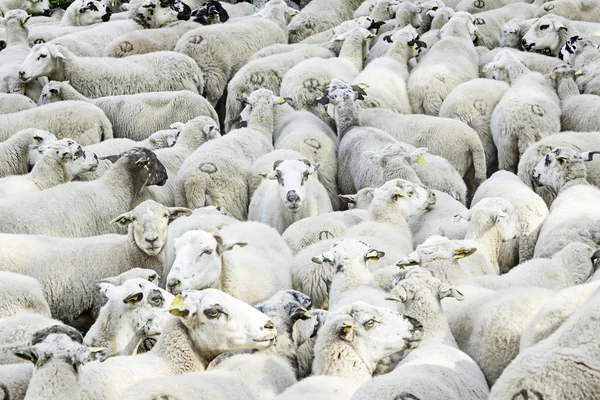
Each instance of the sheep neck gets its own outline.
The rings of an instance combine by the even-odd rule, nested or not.
[[[571,77],[561,76],[557,76],[557,93],[561,102],[562,102],[571,97],[575,96],[580,95],[579,89],[575,80]]]
[[[125,349],[132,337],[136,336],[132,327],[128,324],[123,324],[120,318],[120,313],[116,304],[109,301],[101,310],[99,316],[86,335],[84,339],[84,343],[89,346],[98,347],[104,347],[108,349],[109,354],[113,355],[120,351]]]
[[[572,179],[562,183],[563,184],[558,187],[557,193],[560,193],[574,186],[580,185],[584,185],[589,186],[589,183],[585,177],[580,177],[578,178]]]
[[[412,14],[409,10],[400,8],[396,13],[395,19],[396,23],[396,28],[399,29],[403,28],[411,24],[412,20]]]
[[[277,24],[283,31],[287,33],[287,20],[286,16],[284,12],[281,8],[275,7],[271,7],[265,14],[262,18],[267,19]]]
[[[522,64],[517,62],[513,62],[508,65],[507,68],[508,79],[510,84],[513,85],[515,82],[526,74],[530,72],[530,71],[526,66]]]
[[[360,126],[358,115],[353,101],[349,99],[335,105],[335,118],[339,140],[341,141],[346,133],[355,127]]]
[[[27,390],[27,398],[36,399],[47,398],[51,392],[53,399],[70,400],[81,400],[81,389],[79,381],[79,366],[76,370],[71,363],[73,361],[68,361],[61,359],[51,359],[42,366],[35,369]]]
[[[576,68],[582,68],[595,62],[600,61],[600,54],[592,47],[587,48],[575,57],[574,63],[573,63]]]
[[[42,190],[50,188],[66,182],[69,180],[61,162],[52,156],[46,156],[36,163],[30,173],[31,180]]]
[[[49,80],[60,81],[70,80],[70,70],[72,66],[73,61],[67,58],[68,59],[54,59],[55,64],[55,68],[53,68],[52,72],[48,73],[47,76]]]
[[[393,43],[386,54],[386,56],[405,65],[406,65],[412,56],[412,49],[407,43],[401,42],[403,43]]]
[[[340,53],[338,57],[346,60],[350,62],[358,71],[362,70],[363,62],[363,46],[366,45],[365,39],[361,36],[356,34],[350,36],[345,39],[340,51]]]
[[[274,109],[275,105],[269,103],[265,105],[258,105],[257,107],[253,107],[249,118],[247,127],[258,131],[264,134],[272,141],[272,133],[274,129]]]
[[[333,344],[315,350],[315,362],[313,365],[318,367],[312,372],[315,375],[337,376],[357,382],[365,382],[371,379],[377,363],[367,364],[355,350],[350,343],[345,342],[336,338]]]
[[[372,221],[391,224],[398,227],[405,227],[408,225],[406,217],[395,209],[392,204],[386,203],[381,205],[378,199],[374,199],[371,204],[369,208],[369,214]]]
[[[203,371],[213,358],[207,357],[204,350],[195,345],[188,329],[178,317],[173,317],[166,322],[155,346],[150,353],[159,357],[163,360],[174,374],[181,374],[186,372]]]
[[[98,180],[111,187],[116,187],[121,196],[131,199],[131,204],[146,185],[146,184],[150,177],[143,181],[139,177],[138,172],[134,169],[135,167],[128,165],[128,161],[124,161],[120,159],[102,176]]]
[[[351,290],[357,289],[364,286],[376,286],[375,280],[372,274],[367,267],[364,262],[357,262],[354,260],[342,260],[337,261],[336,259],[337,264],[343,266],[343,270],[335,274],[332,279],[330,293],[330,298],[336,298]]]
[[[28,35],[28,30],[22,25],[17,21],[13,21],[14,23],[8,26],[6,30],[5,29],[7,47],[19,45],[25,45],[29,48]]]
[[[444,313],[439,300],[430,293],[428,289],[425,289],[421,292],[417,292],[413,299],[405,303],[405,314],[418,320],[423,324],[424,330],[422,345],[431,344],[444,344],[458,348],[456,341],[449,326],[448,321]]]
[[[77,91],[76,89],[69,85],[64,85],[61,89],[61,94],[62,100],[87,101],[86,102],[94,103],[94,100],[87,97]]]
[[[495,224],[488,223],[482,224],[472,220],[469,225],[465,240],[472,240],[478,243],[477,247],[481,247],[486,251],[490,258],[490,260],[495,267],[498,267],[498,253],[502,240],[502,236]]]
[[[459,22],[453,23],[453,19],[444,26],[444,36],[439,35],[442,40],[446,38],[451,37],[458,39],[462,39],[466,42],[467,41],[474,47],[470,33],[467,26],[463,23]]]

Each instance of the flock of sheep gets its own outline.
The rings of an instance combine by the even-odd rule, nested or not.
[[[600,400],[600,156],[600,80],[600,0],[259,0],[241,2],[208,0],[75,0],[65,9],[52,9],[48,0],[0,0],[0,400]]]

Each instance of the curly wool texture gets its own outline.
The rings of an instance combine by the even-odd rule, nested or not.
[[[33,100],[26,96],[20,94],[10,93],[12,94],[4,93],[0,93],[0,114],[8,114],[30,109],[34,108],[37,106]]]
[[[16,273],[6,271],[0,273],[2,285],[2,291],[0,291],[0,317],[4,318],[26,312],[32,312],[46,317],[50,317],[50,309],[43,292],[42,287],[38,281],[34,278]]]
[[[289,29],[290,43],[297,43],[310,36],[334,27],[351,18],[354,12],[361,4],[365,0],[312,0],[308,5],[303,8],[301,12],[297,14],[289,25]]]

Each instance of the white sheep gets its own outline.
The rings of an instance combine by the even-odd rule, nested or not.
[[[557,147],[550,152],[541,160],[533,170],[532,179],[536,185],[546,187],[558,195],[550,207],[550,213],[541,228],[534,252],[534,257],[548,257],[554,254],[571,242],[578,241],[594,247],[598,241],[598,229],[595,225],[600,216],[594,204],[600,197],[600,189],[589,184],[586,179],[586,171],[584,163],[591,160],[595,152],[580,153],[572,148],[564,147]]]
[[[111,123],[102,111],[94,105],[81,102],[68,101],[55,104],[51,104],[14,113],[0,115],[0,140],[6,140],[17,132],[29,128],[35,128],[55,133],[61,138],[71,138],[83,146],[96,143],[113,137]]]
[[[403,313],[419,321],[423,331],[421,344],[404,358],[393,371],[388,374],[375,378],[359,388],[352,398],[357,400],[362,399],[390,398],[405,399],[435,399],[439,398],[472,399],[486,399],[490,392],[484,376],[474,360],[460,350],[455,341],[440,303],[443,298],[452,297],[460,301],[464,298],[458,290],[434,277],[427,271],[417,267],[405,272],[404,277],[390,293],[390,297],[396,299]]]
[[[5,114],[17,112],[30,109],[36,107],[36,103],[31,99],[24,95],[16,93],[0,93],[0,114]]]
[[[290,43],[297,43],[310,36],[336,26],[347,20],[352,18],[353,14],[364,0],[313,0],[297,14],[289,25],[289,31]]]
[[[112,12],[110,8],[100,0],[77,0],[69,5],[60,21],[60,26],[86,26],[102,22],[106,22],[110,19]]]
[[[142,93],[152,91],[162,91],[189,90],[196,93],[202,93],[204,89],[204,82],[202,72],[192,59],[184,55],[174,52],[160,52],[149,55],[136,55],[122,59],[79,57],[63,46],[59,46],[52,44],[40,44],[33,47],[29,55],[22,64],[19,73],[21,80],[26,81],[42,76],[57,81],[68,81],[78,91],[85,96],[94,98],[113,95]]]
[[[167,177],[165,168],[158,160],[152,151],[142,148],[135,148],[120,155],[109,156],[115,163],[112,169],[98,180],[89,182],[69,182],[44,191],[0,200],[0,221],[0,232],[34,234],[68,237],[83,237],[108,233],[122,232],[123,228],[111,227],[110,221],[116,213],[123,213],[129,211],[143,188],[149,185],[163,185]],[[39,204],[47,204],[43,211],[39,210]],[[44,214],[42,219],[39,213]]]
[[[515,18],[521,18],[526,20],[532,17],[537,6],[515,1],[511,4],[508,4],[503,7],[478,13],[474,15],[475,19],[475,23],[480,33],[477,38],[477,45],[486,47],[492,49],[498,47],[503,34],[503,28],[507,22]]]
[[[529,70],[517,56],[507,52],[497,54],[495,61],[486,66],[492,71],[494,78],[508,81],[511,85],[494,110],[491,121],[491,132],[498,151],[498,168],[517,173],[518,161],[528,147],[549,134],[560,131],[560,101],[552,85],[542,74]]]
[[[244,222],[223,227],[217,234],[198,230],[188,231],[174,241],[175,259],[167,278],[167,289],[172,293],[180,293],[188,289],[216,287],[250,304],[256,304],[267,299],[277,291],[291,288],[291,276],[287,265],[291,259],[291,252],[285,243],[274,229],[256,222]],[[235,245],[241,248],[235,249]]]
[[[249,200],[246,169],[261,156],[273,150],[272,143],[273,120],[274,108],[286,101],[282,98],[275,96],[270,90],[259,89],[243,100],[248,104],[245,110],[249,116],[248,127],[235,130],[216,140],[208,142],[199,148],[184,161],[177,175],[175,198],[178,205],[196,208],[212,205],[219,206],[234,217],[240,220],[246,219]]]
[[[356,27],[361,27],[375,33],[379,30],[384,23],[384,21],[377,21],[373,18],[368,16],[364,16],[356,19],[349,20],[342,23],[335,27],[311,36],[303,40],[298,44],[291,45],[296,46],[304,44],[320,44],[327,45],[333,38],[350,30]]]
[[[418,114],[439,115],[439,110],[446,96],[458,85],[472,79],[478,78],[478,56],[473,43],[476,29],[473,23],[474,19],[469,13],[456,13],[440,31],[441,40],[430,49],[411,72],[407,85],[412,111]]]
[[[130,17],[144,28],[147,29],[160,28],[167,24],[181,20],[189,20],[191,15],[191,8],[184,2],[180,0],[168,0],[166,1],[148,0],[143,2],[136,9],[137,1],[129,11]]]
[[[71,146],[60,141],[45,148],[43,157],[35,164],[30,173],[23,175],[11,176],[0,178],[0,198],[20,195],[33,192],[38,192],[70,181],[77,177],[79,174],[93,170],[98,166],[98,159],[96,155],[89,151],[84,151],[78,144],[71,141]]]
[[[490,51],[486,49],[484,53],[480,53],[479,66],[481,78],[485,78],[492,79],[492,71],[485,69],[486,65],[494,61],[495,57],[501,52],[509,52],[519,57],[529,70],[544,74],[548,74],[557,66],[562,64],[563,62],[558,58],[537,53],[525,52],[510,48],[503,47],[505,48],[497,48]]]
[[[517,49],[522,50],[521,42],[523,37],[529,30],[534,23],[537,22],[537,18],[528,19],[514,18],[504,24],[503,29],[502,35],[499,42],[498,47],[504,47]]]
[[[126,138],[138,141],[147,139],[150,134],[163,129],[167,129],[172,123],[182,121],[186,122],[196,117],[204,115],[218,121],[217,114],[212,106],[201,96],[194,92],[188,90],[164,92],[154,92],[96,98],[92,99],[84,96],[71,86],[68,81],[62,82],[50,81],[43,89],[39,101],[40,105],[59,101],[72,100],[89,102],[101,108],[111,122],[113,129],[113,136],[117,138]]]
[[[439,116],[443,118],[452,118],[463,122],[475,130],[478,134],[485,151],[487,174],[490,175],[497,169],[497,150],[492,137],[491,128],[491,119],[495,108],[510,86],[508,83],[490,79],[474,79],[457,86],[446,98],[441,106]]]
[[[321,376],[311,376],[304,379],[293,385],[278,396],[273,400],[302,400],[309,398],[312,400],[350,400],[352,395],[358,388],[360,384],[351,380],[333,376],[319,375]]]
[[[519,3],[520,0],[460,0],[455,7],[456,11],[462,11],[472,13],[472,14],[478,14],[485,11],[498,9],[514,3]],[[476,18],[480,16],[476,15]],[[528,1],[529,3],[532,1]]]
[[[32,1],[34,0],[3,0],[0,4],[0,12],[4,15],[11,10],[17,9],[21,9],[33,15],[43,15],[46,11],[50,9],[50,5],[48,0]]]
[[[287,37],[286,19],[287,7],[282,0],[272,0],[264,7],[265,15],[261,17],[246,17],[232,23],[203,26],[188,32],[178,41],[175,50],[189,56],[197,62],[204,76],[205,86],[204,96],[214,107],[222,96],[228,82],[233,76],[248,60],[252,53],[274,43],[287,43]]]
[[[417,147],[426,146],[429,152],[447,159],[461,175],[467,185],[469,196],[472,196],[476,189],[486,178],[486,164],[484,148],[477,133],[463,122],[451,119],[420,115],[400,115],[387,110],[365,110],[358,115],[361,126],[378,128],[388,133],[397,140]]]
[[[57,139],[52,133],[39,129],[29,128],[17,132],[5,141],[0,144],[0,177],[26,174],[35,163],[41,159],[45,147],[55,143]]]
[[[117,275],[130,269],[134,266],[144,267],[162,273],[164,262],[164,248],[168,223],[182,214],[190,214],[190,210],[179,208],[168,208],[154,202],[145,202],[134,209],[117,217],[112,222],[126,227],[131,224],[128,235],[112,235],[94,236],[87,238],[62,238],[28,235],[2,235],[7,244],[11,243],[14,251],[3,251],[0,255],[3,264],[7,270],[25,273],[38,279],[43,287],[54,315],[66,322],[71,322],[87,310],[95,306],[93,297],[89,295],[89,291],[96,282],[107,276]],[[58,290],[64,282],[55,280],[52,270],[60,267],[63,275],[71,277],[68,292]],[[44,250],[38,253],[15,250],[32,246]],[[85,275],[81,269],[81,264],[88,262],[94,262],[94,268],[85,269]],[[43,262],[47,267],[42,270],[34,267]],[[50,256],[53,264],[42,260]]]
[[[536,17],[540,17],[549,14],[560,16],[572,21],[577,21],[600,22],[600,8],[599,4],[593,1],[585,0],[553,0],[549,1],[545,1],[543,5],[540,5],[536,12]]]
[[[598,95],[600,92],[600,76],[597,72],[597,69],[600,64],[600,54],[596,45],[591,40],[577,36],[573,36],[568,40],[560,51],[559,58],[572,65],[582,72],[578,74],[577,83],[580,91],[585,94],[593,94]]]
[[[472,206],[476,205],[480,200],[491,197],[501,197],[511,202],[515,208],[520,228],[520,234],[516,240],[502,243],[498,260],[501,272],[505,272],[517,265],[532,258],[540,229],[549,212],[543,199],[522,182],[516,175],[507,171],[499,171],[494,174],[479,187],[472,200]]]
[[[291,160],[278,160],[274,162],[272,171],[266,174],[266,178],[257,189],[250,201],[248,219],[265,223],[276,228],[281,234],[293,223],[304,218],[326,213],[333,210],[326,190],[314,175],[320,164],[314,164],[305,159]]]
[[[0,274],[2,285],[2,289],[0,292],[0,318],[8,317],[22,313],[33,313],[47,317],[51,316],[49,305],[45,298],[40,282],[33,278],[28,276],[6,271],[2,271]]]

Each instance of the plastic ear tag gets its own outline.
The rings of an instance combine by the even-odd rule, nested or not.
[[[417,50],[418,48],[418,46],[415,42],[415,44],[413,44],[412,48],[414,49],[412,50]]]
[[[171,304],[171,306],[176,307],[184,307],[184,303],[183,298],[179,293],[174,299]]]
[[[417,157],[417,164],[421,164],[425,163],[425,159],[422,154],[419,154]]]
[[[579,76],[583,75],[583,71],[581,70],[577,70],[575,73],[575,75]]]

